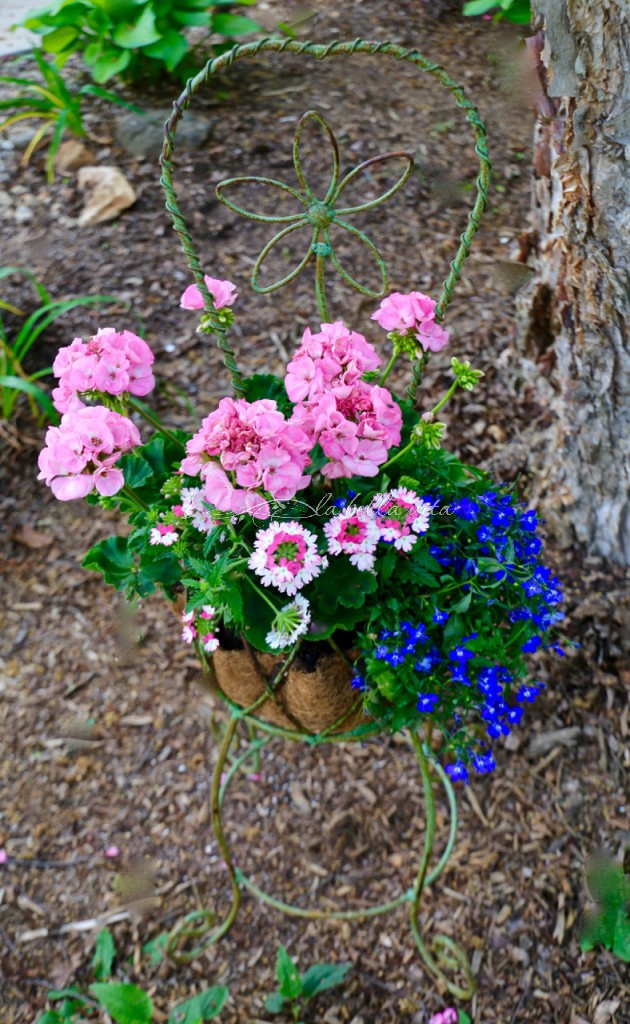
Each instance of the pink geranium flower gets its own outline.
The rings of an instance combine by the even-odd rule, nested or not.
[[[229,281],[214,279],[204,274],[204,282],[213,299],[215,309],[221,309],[233,305],[238,295],[235,285]],[[186,288],[181,297],[180,307],[188,310],[204,309],[204,301],[199,288],[195,283]]]
[[[278,411],[276,402],[264,399],[250,403],[243,399],[223,398],[215,412],[204,419],[201,428],[186,445],[186,456],[179,467],[182,473],[200,477],[203,482],[203,498],[218,510],[252,515],[256,518],[268,518],[270,511],[265,493],[278,500],[288,500],[311,481],[304,473],[314,441],[295,422],[289,421]]]
[[[281,592],[293,596],[304,586],[321,573],[328,563],[326,557],[320,556],[317,550],[317,536],[296,522],[283,523],[275,521],[267,529],[258,531],[253,552],[249,560],[249,567],[259,575],[264,586],[274,586]]]
[[[59,500],[70,500],[83,497],[95,490],[103,496],[110,496],[118,492],[124,484],[123,472],[115,466],[120,456],[142,442],[139,433],[133,422],[118,413],[101,406],[86,407],[64,414],[58,427],[50,426],[46,434],[46,445],[40,454],[38,462],[40,471],[37,479],[43,479]]]
[[[60,349],[53,364],[53,373],[59,380],[59,386],[52,391],[54,406],[62,413],[74,412],[85,405],[82,398],[93,393],[106,394],[124,397],[128,394],[143,397],[156,385],[151,368],[155,357],[145,341],[129,331],[117,332],[112,328],[102,328],[86,342],[76,337],[70,345]]]
[[[396,292],[383,299],[378,310],[372,314],[372,319],[377,321],[382,328],[391,333],[410,340],[419,342],[423,351],[439,352],[448,341],[449,335],[435,320],[436,301],[420,292],[413,292],[406,294]]]

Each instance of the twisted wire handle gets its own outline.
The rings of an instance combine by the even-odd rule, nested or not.
[[[467,223],[436,306],[436,319],[441,322],[461,274],[463,265],[470,252],[471,244],[487,202],[491,165],[488,155],[485,128],[475,107],[465,94],[464,89],[453,80],[442,66],[434,63],[414,49],[407,49],[387,41],[376,42],[357,39],[345,42],[335,41],[325,45],[286,39],[265,38],[254,43],[238,45],[208,62],[196,76],[188,81],[180,96],[173,104],[173,111],[165,126],[165,137],[160,161],[162,169],[160,181],[166,195],[166,204],[189,265],[204,302],[204,322],[215,335],[235,391],[239,396],[245,392],[244,382],[236,364],[234,352],[227,340],[227,328],[215,311],[191,236],[178,205],[173,179],[173,158],[177,125],[190,105],[196,92],[217,72],[229,67],[237,60],[255,57],[265,52],[304,54],[321,60],[337,56],[349,56],[354,54],[383,55],[410,62],[420,70],[429,74],[451,93],[458,107],[464,110],[475,139],[474,149],[479,161],[479,172],[476,182],[476,198]],[[424,360],[420,359],[413,364],[412,380],[407,392],[410,398],[414,399],[422,374]]]

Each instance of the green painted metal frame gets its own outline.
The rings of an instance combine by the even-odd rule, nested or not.
[[[274,179],[247,176],[224,180],[217,187],[217,197],[234,212],[261,221],[286,224],[262,250],[252,272],[252,288],[265,295],[294,280],[314,258],[316,297],[322,318],[327,320],[328,308],[325,292],[324,269],[327,258],[353,289],[375,298],[385,294],[389,277],[380,253],[365,234],[341,219],[362,209],[369,209],[391,197],[406,182],[414,163],[407,153],[390,153],[366,161],[339,181],[339,151],[332,129],[316,111],[307,111],[298,124],[293,151],[295,168],[302,192]],[[195,911],[184,918],[168,936],[165,953],[174,963],[189,963],[222,938],[235,921],[245,889],[267,905],[287,915],[311,919],[356,920],[374,917],[408,904],[411,930],[423,963],[440,988],[463,1000],[471,997],[476,986],[466,954],[450,937],[441,935],[426,943],[420,928],[419,917],[422,895],[445,870],[455,842],[457,823],[456,799],[448,776],[431,757],[429,747],[414,731],[409,735],[421,775],[426,813],[426,829],[422,855],[413,886],[386,903],[351,911],[299,908],[267,894],[235,865],[223,827],[223,801],[235,773],[252,757],[258,763],[261,749],[274,737],[316,745],[333,742],[359,742],[379,731],[379,724],[367,724],[347,732],[335,732],[347,715],[318,734],[275,726],[255,716],[263,702],[274,699],[274,692],[288,670],[297,651],[297,644],[259,699],[244,709],[223,697],[232,713],[221,738],[213,773],[211,794],[212,826],[226,867],[232,896],[230,908],[219,924],[213,910]],[[236,47],[207,63],[173,104],[173,113],[166,124],[161,163],[166,205],[204,304],[201,330],[214,334],[237,396],[244,394],[244,383],[227,337],[229,326],[224,316],[215,310],[189,230],[179,208],[173,180],[173,158],[177,126],[199,90],[215,74],[241,59],[250,59],[266,53],[304,55],[318,60],[362,54],[409,62],[430,75],[450,92],[471,126],[479,166],[474,203],[436,306],[436,319],[443,319],[487,202],[491,166],[488,157],[485,129],[473,104],[447,72],[414,49],[406,49],[390,42],[350,41],[324,45],[285,39],[265,39]],[[375,258],[381,274],[381,291],[366,289],[344,271],[335,255],[328,229],[333,222],[359,238]],[[302,171],[299,152],[304,127],[310,122],[318,123],[329,139],[333,154],[333,176],[323,200],[317,200]],[[400,158],[408,163],[397,183],[376,199],[358,206],[335,209],[342,190],[372,164]],[[305,213],[274,218],[243,209],[223,195],[227,187],[253,182],[281,189],[305,207]],[[309,250],[296,269],[270,286],[260,286],[258,278],[262,263],[273,246],[299,227],[312,230]],[[435,845],[436,819],[432,770],[445,790],[450,814],[448,840],[436,865],[430,870]],[[247,724],[249,741],[245,751],[229,761],[239,722]],[[408,394],[413,400],[427,360],[424,356],[414,363]],[[446,972],[455,973],[459,980],[452,980]]]

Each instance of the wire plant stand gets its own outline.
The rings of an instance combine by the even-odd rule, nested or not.
[[[223,804],[234,775],[251,760],[258,764],[261,750],[274,736],[315,746],[337,742],[362,742],[381,730],[380,724],[368,721],[346,730],[343,723],[360,707],[362,697],[336,721],[317,733],[308,731],[297,718],[293,729],[266,722],[259,714],[268,701],[280,706],[279,689],[298,653],[300,641],[270,677],[263,672],[245,638],[243,643],[262,680],[262,694],[245,708],[221,694],[231,714],[220,741],[213,772],[211,794],[211,823],[227,872],[231,893],[231,906],[220,923],[211,909],[197,910],[185,916],[167,936],[165,954],[176,963],[190,962],[227,934],[237,916],[245,890],[280,913],[297,918],[355,921],[375,917],[406,905],[415,943],[426,968],[440,989],[462,1000],[472,998],[476,982],[466,954],[454,940],[443,934],[425,938],[419,920],[422,897],[447,867],[456,840],[457,802],[449,777],[431,755],[429,737],[410,730],[409,737],[421,776],[426,817],[424,841],[413,886],[384,903],[346,911],[294,906],[266,893],[237,867],[224,831]],[[232,212],[270,225],[276,231],[253,264],[251,287],[259,294],[270,294],[293,281],[308,268],[314,268],[316,303],[323,322],[330,319],[325,275],[331,267],[357,292],[378,300],[388,292],[388,272],[381,254],[370,238],[352,223],[352,215],[384,203],[403,187],[413,169],[413,158],[406,152],[387,153],[364,162],[340,179],[339,149],[331,126],[316,110],[308,110],[299,121],[293,147],[293,160],[299,188],[271,178],[244,176],[224,180],[216,186],[216,197]],[[204,303],[199,330],[215,336],[237,398],[246,391],[228,336],[231,315],[215,309],[192,237],[179,207],[173,179],[173,161],[177,127],[198,91],[218,72],[243,59],[254,59],[260,55],[288,53],[320,61],[362,54],[406,62],[437,80],[452,96],[470,126],[479,163],[474,202],[436,306],[436,320],[442,321],[487,202],[490,172],[485,129],[473,104],[443,68],[416,51],[387,42],[357,40],[324,45],[285,39],[263,39],[257,42],[238,46],[212,60],[186,86],[167,121],[161,163],[166,205]],[[304,130],[311,125],[323,133],[332,151],[332,176],[324,195],[318,198],[304,174],[300,152]],[[351,276],[336,253],[330,228],[345,230],[369,255],[379,269],[380,289],[370,289]],[[348,206],[343,192],[376,164],[399,162],[403,168],[396,182],[373,200]],[[261,269],[270,252],[288,236],[300,231],[308,246],[298,265],[272,284],[261,284]],[[253,184],[293,201],[295,212],[270,215],[246,208],[230,197],[243,186]],[[448,836],[441,856],[436,855],[436,786],[443,790],[449,810]],[[407,397],[414,399],[427,361],[425,355],[414,362]],[[246,724],[248,739],[244,750],[234,757],[233,750],[240,723]]]

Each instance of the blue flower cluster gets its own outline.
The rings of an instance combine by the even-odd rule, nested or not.
[[[423,495],[423,500],[450,513],[445,516],[434,515],[426,551],[441,568],[436,574],[435,594],[421,589],[396,599],[401,611],[421,604],[423,622],[403,618],[392,628],[383,630],[363,654],[368,667],[364,675],[356,675],[352,686],[367,691],[380,687],[397,709],[416,689],[415,710],[420,715],[432,716],[448,739],[448,747],[455,752],[456,760],[445,769],[452,780],[466,782],[471,765],[477,774],[491,773],[497,765],[487,745],[505,735],[522,720],[524,705],[533,703],[544,688],[544,682],[522,683],[526,676],[525,656],[543,648],[565,653],[558,643],[549,642],[549,631],[565,617],[557,608],[563,599],[561,583],[539,560],[543,543],[536,534],[539,524],[535,511],[524,511],[511,495],[492,490],[472,496],[460,496],[445,509],[445,496]],[[485,726],[486,740],[479,739],[479,725],[468,725],[470,714]],[[462,625],[470,631],[462,636]]]

